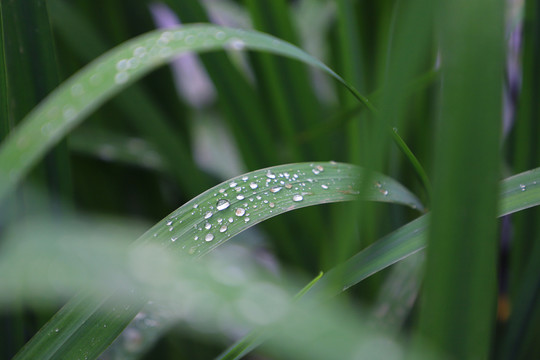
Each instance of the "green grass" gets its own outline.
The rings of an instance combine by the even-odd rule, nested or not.
[[[540,174],[538,160],[537,4],[531,1],[507,5],[486,1],[449,3],[429,0],[362,2],[334,1],[165,1],[185,25],[157,31],[147,1],[126,3],[53,0],[0,1],[0,265],[1,357],[23,359],[209,359],[238,359],[252,352],[264,358],[324,359],[397,358],[531,359],[540,355],[535,336],[540,326],[538,294]],[[197,56],[209,80],[205,85],[177,76],[174,66],[187,66]],[[217,19],[243,25],[243,30],[208,23]],[[196,96],[186,96],[174,86],[183,82]],[[501,133],[503,119],[515,119],[508,133]],[[520,53],[507,46],[510,39],[522,41]],[[511,232],[499,230],[502,215]],[[199,72],[198,68],[185,68],[183,74]],[[210,87],[216,97],[203,94]]]

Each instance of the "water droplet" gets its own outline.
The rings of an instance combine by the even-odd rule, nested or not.
[[[292,200],[295,202],[299,202],[303,200],[303,196],[299,194],[297,194],[293,196]]]
[[[234,220],[231,216],[228,220],[229,223],[232,223]]]
[[[235,212],[236,216],[243,216],[245,213],[245,209],[243,208],[237,208]]]
[[[251,220],[249,219],[251,218],[247,217],[244,219],[246,224],[248,222]]]
[[[235,197],[239,200],[243,200],[245,197],[242,195],[240,194]]]
[[[317,165],[316,168],[318,170],[321,172],[325,171],[324,170],[324,167],[320,165]]]
[[[171,226],[169,229],[169,231],[173,231],[174,227]]]
[[[270,202],[269,205],[270,208],[274,208],[275,206],[276,205],[272,202]]]
[[[233,182],[230,183],[229,187],[232,188],[236,187],[238,184],[237,183],[233,181]]]
[[[174,242],[178,239],[178,236],[174,237],[173,238],[172,236],[171,241]]]
[[[270,190],[271,193],[275,193],[279,192],[282,188],[283,187],[272,187]]]
[[[116,69],[119,71],[123,71],[127,69],[128,68],[128,64],[126,59],[122,59],[116,63]]]
[[[223,40],[225,38],[226,34],[222,31],[217,31],[215,35],[215,38],[218,40]]]
[[[288,183],[286,185],[285,183],[285,187],[288,189],[291,189],[292,187],[292,185]]]
[[[195,236],[194,239],[196,241],[200,238],[197,236]]]
[[[249,184],[249,185],[251,189],[256,189],[258,186],[256,183],[252,182]]]
[[[266,175],[267,178],[270,179],[275,179],[276,177],[276,175],[274,174],[269,171],[268,171]]]
[[[204,217],[204,219],[210,219],[208,218],[212,217],[213,213],[210,211],[206,212],[206,213]]]
[[[247,176],[243,176],[242,179],[244,182],[248,180],[250,178]]]
[[[224,225],[220,227],[219,231],[222,233],[226,231],[227,231],[227,225]]]
[[[318,175],[320,172],[318,169],[314,168],[313,167],[312,172],[316,175]]]
[[[220,188],[219,193],[223,194],[226,190],[227,189],[221,189]]]
[[[125,71],[124,73],[123,71],[116,74],[114,80],[116,84],[121,84],[125,83],[129,80],[129,76]]]
[[[383,196],[387,196],[389,194],[388,190],[383,190],[382,192]]]
[[[521,190],[522,191],[526,191],[526,185],[522,184],[519,185],[519,186]]]
[[[80,96],[84,94],[84,89],[82,85],[80,84],[74,84],[71,88],[71,92],[73,96]]]
[[[216,207],[218,211],[221,211],[229,207],[230,206],[230,202],[229,201],[225,199],[222,199],[218,201]]]
[[[57,334],[59,332],[59,328],[56,328],[55,331]]]
[[[377,188],[381,188],[382,186],[382,184],[381,183],[377,181],[376,183],[375,181],[375,185]]]
[[[146,54],[146,48],[141,46],[138,47],[133,50],[133,55],[137,57],[144,57]]]
[[[214,235],[210,233],[208,233],[205,237],[205,241],[209,242],[213,240],[214,239]]]
[[[328,185],[322,184],[321,183],[321,188],[326,190],[327,188],[328,190]]]
[[[65,107],[63,111],[63,116],[65,120],[70,121],[74,120],[75,119],[77,114],[76,110],[71,107]]]
[[[172,38],[172,33],[168,31],[162,34],[158,40],[158,44],[163,45],[167,45]]]
[[[168,220],[166,223],[167,226],[171,225],[173,221],[174,220]]]
[[[194,209],[198,208],[198,204],[194,204],[193,206],[193,210]]]
[[[205,227],[205,229],[209,230],[212,226],[210,223],[206,223],[204,227]]]
[[[135,58],[130,58],[128,61],[128,68],[130,69],[134,69],[138,67],[140,63],[139,59]]]
[[[242,40],[235,38],[231,38],[227,43],[227,47],[234,50],[242,50],[245,48],[246,44]]]

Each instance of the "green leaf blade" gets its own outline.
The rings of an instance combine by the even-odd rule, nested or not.
[[[319,204],[354,200],[360,197],[366,200],[395,203],[409,206],[419,210],[424,209],[418,199],[402,186],[390,178],[380,174],[372,173],[368,174],[359,167],[353,165],[331,162],[301,163],[278,166],[255,171],[232,179],[220,184],[188,202],[152,228],[141,238],[162,243],[173,243],[177,241],[182,244],[182,248],[189,253],[202,256],[233,236],[251,226],[276,215],[296,209]],[[372,183],[367,185],[364,194],[360,194],[360,190],[364,190],[361,180],[366,174]]]
[[[48,150],[99,106],[133,82],[159,66],[169,61],[174,57],[190,51],[205,52],[223,49],[239,50],[246,49],[265,51],[294,58],[322,69],[341,81],[340,77],[322,63],[293,45],[264,34],[209,25],[198,24],[185,26],[176,30],[154,31],[131,40],[105,54],[97,59],[60,86],[29,114],[22,125],[3,143],[0,152],[0,174],[4,180],[0,184],[0,198],[4,196]]]

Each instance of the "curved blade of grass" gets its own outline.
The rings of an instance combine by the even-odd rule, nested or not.
[[[381,174],[367,173],[357,166],[330,162],[317,163],[302,163],[277,166],[252,172],[229,180],[212,188],[185,204],[147,231],[135,244],[143,245],[150,243],[164,246],[171,252],[186,253],[195,256],[202,256],[240,232],[266,219],[294,209],[318,204],[359,199],[359,189],[365,190],[363,199],[401,204],[421,210],[423,205],[406,189],[394,180]],[[89,358],[99,355],[134,317],[134,309],[124,312],[98,307],[94,301],[89,303],[79,300],[68,303],[53,319],[18,353],[18,359],[31,359],[38,355],[41,359],[75,357],[80,355],[80,350],[93,338],[92,349],[84,353]],[[64,331],[60,340],[55,332],[60,322]],[[362,184],[361,179],[367,174],[372,184]],[[96,321],[100,324],[99,329],[95,325]]]
[[[333,71],[318,60],[292,45],[271,36],[253,31],[240,30],[208,25],[195,24],[176,29],[154,31],[133,39],[121,45],[102,56],[87,66],[60,86],[25,118],[23,122],[0,147],[0,176],[3,180],[0,184],[0,199],[13,188],[35,163],[54,145],[95,109],[130,84],[157,67],[186,52],[206,52],[225,48],[235,50],[248,49],[268,52],[293,58],[323,70],[345,85],[357,98],[374,111],[370,103]]]
[[[149,230],[141,240],[170,244],[179,240],[184,251],[198,256],[202,256],[237,233],[255,224],[287,211],[318,204],[358,199],[360,189],[365,186],[366,192],[361,197],[367,200],[387,202],[409,206],[422,211],[422,205],[415,196],[394,180],[383,175],[375,173],[369,173],[371,184],[364,185],[361,180],[367,173],[361,168],[354,165],[331,162],[320,163],[300,163],[277,166],[252,172],[229,180],[209,190],[185,204]]]
[[[426,238],[430,214],[426,214],[407,224],[379,240],[342,264],[326,272],[321,279],[314,284],[306,295],[307,299],[323,300],[336,295],[381,270],[425,248],[426,244]],[[529,208],[540,205],[540,167],[505,179],[501,182],[499,200],[500,204],[499,217],[511,214]],[[262,333],[256,330],[238,341],[217,358],[229,360],[239,359],[258,345],[261,341]],[[340,283],[342,287],[336,287],[335,283]]]
[[[424,215],[383,238],[359,253],[338,268],[327,273],[312,288],[305,297],[309,298],[328,297],[356,284],[375,272],[385,268],[425,247],[425,235],[429,219],[428,215]],[[68,354],[84,346],[91,330],[89,320],[96,309],[72,301],[36,335],[18,355],[20,359],[32,358],[32,354],[39,354],[45,358]],[[537,184],[540,179],[540,168],[517,175],[502,182],[500,199],[502,204],[507,204],[498,214],[502,216],[533,206],[540,205],[540,195]],[[167,224],[176,217],[176,221],[193,228],[192,232],[203,232],[192,226],[198,223],[204,227],[201,216],[204,220],[206,213],[199,210],[199,220],[185,220],[199,209],[202,198],[198,198],[173,213],[146,233],[139,241],[152,241],[154,234],[159,241],[190,252],[192,248],[181,246],[182,240],[174,241],[175,235],[169,230],[174,223]],[[118,335],[120,331],[132,318],[132,314],[120,314],[105,310],[100,321],[109,326],[93,333],[96,356]],[[213,200],[206,205],[216,207],[218,201],[217,194],[224,194],[237,189],[230,184],[239,180],[252,190],[250,185],[255,176],[259,179],[257,185],[266,183],[266,179],[274,180],[271,176],[287,171],[287,165],[251,173],[244,183],[243,176],[217,186],[204,194]],[[323,174],[328,177],[331,172],[341,180],[340,186],[328,190],[329,194],[341,188],[349,189],[348,194],[336,193],[337,199],[342,199],[345,194],[349,199],[355,196],[350,194],[349,184],[352,189],[358,178],[341,177],[343,168],[341,164],[320,164],[323,168]],[[59,322],[70,327],[72,335],[76,333],[80,336],[73,339],[68,348],[64,348],[51,337]],[[215,239],[207,243],[200,239],[202,246],[207,249],[193,248],[200,254],[213,247]],[[291,199],[292,192],[285,195],[284,188],[277,192],[295,208],[295,202]],[[329,294],[327,286],[342,278],[342,287],[332,287]],[[375,189],[371,189],[373,194],[381,199],[386,199],[375,184]],[[305,165],[304,169],[313,173],[313,169],[319,170],[316,165]],[[234,209],[233,222],[243,218],[245,223],[245,214],[239,217]],[[212,214],[213,220],[219,225],[219,218],[229,219]],[[266,204],[260,195],[267,212],[271,211],[270,202]],[[359,169],[351,166],[345,166],[345,169]],[[229,205],[225,210],[233,211],[233,207]],[[267,191],[272,188],[273,184],[268,183]],[[294,176],[294,172],[289,172],[289,179]],[[250,194],[257,199],[257,192]],[[303,178],[299,181],[308,182],[307,178]],[[336,279],[332,278],[335,273],[339,274]],[[227,240],[226,234],[220,241]],[[527,187],[525,192],[520,184]],[[523,198],[523,193],[530,194]],[[325,202],[331,201],[327,196]],[[248,340],[256,342],[256,338]],[[373,179],[379,180],[376,175]]]
[[[360,252],[343,264],[327,272],[320,281],[314,285],[312,289],[324,288],[336,281],[331,278],[337,275],[341,276],[345,275],[346,279],[342,281],[343,288],[331,290],[331,294],[333,295],[354,285],[375,273],[424,248],[426,244],[426,232],[429,222],[429,214],[426,214],[403,226],[394,232],[382,238],[372,245]],[[511,214],[529,208],[540,205],[540,167],[508,178],[501,182],[499,199],[500,207],[498,213],[499,217]]]

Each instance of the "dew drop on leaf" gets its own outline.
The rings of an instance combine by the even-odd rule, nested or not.
[[[116,74],[114,80],[116,84],[121,84],[126,83],[129,79],[129,74],[123,71]]]
[[[73,96],[80,96],[84,94],[84,90],[82,85],[80,84],[74,84],[71,88],[71,92]]]
[[[210,233],[208,233],[205,237],[205,241],[209,242],[213,240],[214,239],[214,235]]]
[[[230,202],[229,201],[225,199],[222,199],[218,201],[216,207],[218,211],[221,211],[229,207],[230,206]]]
[[[235,212],[236,215],[239,216],[243,216],[245,213],[245,209],[243,208],[237,208]]]
[[[146,55],[146,48],[141,46],[138,47],[133,50],[133,55],[137,57],[142,57]]]
[[[212,217],[213,213],[210,211],[206,212],[206,213],[204,217],[206,219],[210,219],[208,218]]]
[[[227,46],[232,49],[235,50],[240,50],[244,49],[246,45],[242,40],[235,38],[233,38],[227,42]]]
[[[258,186],[256,183],[252,182],[249,184],[249,185],[251,189],[256,189]]]
[[[215,38],[218,40],[223,40],[225,38],[226,34],[222,31],[217,31],[215,35]]]
[[[227,225],[224,225],[220,227],[219,231],[222,233],[226,231],[227,231]]]
[[[303,196],[299,194],[297,194],[293,196],[292,200],[295,202],[299,202],[303,200]]]
[[[118,61],[116,65],[116,69],[119,71],[123,71],[127,69],[127,60],[125,59],[121,59],[123,60]]]

